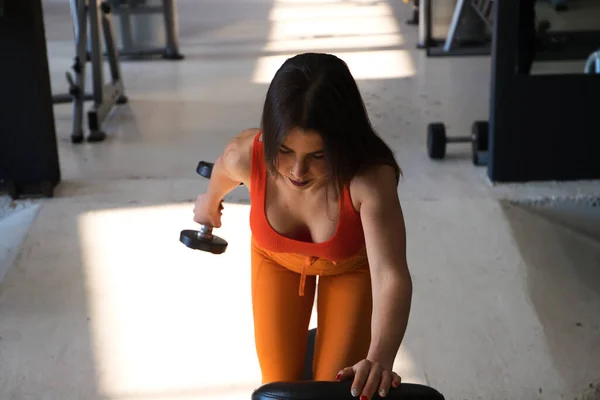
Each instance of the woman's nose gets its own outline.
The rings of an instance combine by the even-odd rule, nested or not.
[[[299,159],[295,161],[295,162],[292,169],[292,172],[295,177],[301,179],[299,178],[305,177],[304,176],[308,170],[307,164],[303,159]]]

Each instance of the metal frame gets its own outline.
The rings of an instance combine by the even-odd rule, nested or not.
[[[456,33],[461,23],[467,7],[471,7],[474,11],[486,24],[490,28],[493,24],[493,19],[489,16],[492,14],[493,0],[457,0],[447,38],[439,45],[431,36],[431,24],[432,17],[431,9],[432,5],[431,0],[421,0],[420,4],[419,31],[419,36],[418,47],[427,49],[427,55],[431,57],[442,56],[487,56],[491,54],[491,44],[475,45],[471,46],[464,45],[460,46],[456,46]]]
[[[600,137],[593,128],[597,126],[597,98],[600,91],[600,80],[595,74],[553,74],[531,75],[525,67],[518,68],[520,54],[528,51],[518,49],[528,43],[524,26],[532,23],[525,9],[528,5],[522,0],[518,2],[502,0],[495,2],[495,20],[493,36],[489,114],[489,150],[488,177],[491,182],[516,182],[600,179],[600,158],[597,153],[600,143]],[[580,58],[588,59],[588,54]],[[536,62],[540,53],[536,53]]]
[[[600,49],[599,51],[591,54],[587,60],[585,65],[584,70],[586,74],[600,74]]]
[[[73,125],[71,139],[72,143],[80,143],[84,140],[83,125],[83,115],[84,101],[93,100],[93,105],[88,111],[88,125],[90,132],[87,138],[88,142],[96,142],[103,141],[106,135],[102,127],[110,112],[116,104],[125,104],[128,100],[126,96],[118,57],[115,46],[114,32],[110,15],[110,7],[106,2],[101,3],[97,0],[70,0],[71,11],[73,19],[76,55],[72,69],[76,75],[74,80],[68,71],[66,75],[70,87],[68,94],[61,94],[53,96],[54,104],[73,102]],[[110,78],[109,82],[104,83],[103,60],[101,41],[101,34],[104,38],[110,70]],[[85,93],[85,76],[87,60],[92,62],[92,81],[93,91],[90,95]],[[88,17],[89,21],[91,53],[88,53]]]
[[[418,21],[419,19],[418,28],[418,41],[417,48],[427,48],[433,45],[434,41],[432,40],[431,23],[431,0],[421,0],[419,6],[418,10],[419,14]]]
[[[183,60],[185,56],[181,54],[179,48],[177,14],[175,10],[175,0],[162,0],[162,6],[152,6],[136,4],[136,0],[124,0],[125,6],[113,1],[114,14],[119,16],[121,24],[120,32],[122,40],[122,47],[119,51],[119,56],[124,56],[137,58],[155,55],[162,55],[163,59],[176,60]],[[158,14],[163,14],[164,17],[166,46],[163,48],[151,48],[147,49],[135,47],[132,37],[131,16],[137,14]]]

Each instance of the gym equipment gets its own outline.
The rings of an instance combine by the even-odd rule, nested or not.
[[[110,16],[111,10],[109,3],[96,0],[70,0],[70,6],[73,19],[74,38],[76,54],[72,68],[75,74],[75,80],[68,71],[66,77],[69,84],[68,94],[61,94],[53,96],[53,104],[59,104],[73,102],[73,117],[71,139],[72,143],[80,143],[84,140],[83,125],[83,109],[85,100],[93,100],[93,105],[88,112],[88,125],[90,132],[87,138],[88,142],[99,142],[104,140],[107,134],[101,129],[104,122],[116,104],[126,104],[128,100],[125,94],[118,56],[116,52],[112,21]],[[102,26],[102,33],[105,43],[110,69],[110,82],[104,84],[103,58],[100,39],[100,22]],[[92,62],[93,94],[85,94],[85,75],[87,60]],[[91,54],[87,52],[88,42],[88,21],[91,46]]]
[[[196,169],[196,172],[200,175],[208,179],[210,179],[212,174],[212,170],[214,166],[214,163],[212,163],[204,161],[200,161]]]
[[[432,21],[431,10],[432,4],[431,0],[420,0],[419,33],[418,47],[425,48],[429,57],[444,56],[482,56],[491,54],[490,41],[485,31],[491,31],[494,23],[493,10],[495,0],[457,0],[447,37],[441,45],[437,45],[435,40],[431,37],[431,27]],[[459,36],[467,36],[459,40]]]
[[[354,399],[350,393],[352,380],[339,382],[332,381],[284,382],[274,382],[263,385],[254,391],[251,400],[331,400],[335,399],[344,400],[349,400]],[[371,398],[376,399],[399,400],[445,400],[444,396],[438,391],[430,387],[424,385],[408,383],[401,383],[398,388],[391,388],[388,394],[383,398],[376,394]]]
[[[418,7],[418,37],[417,48],[422,49],[426,49],[432,46],[438,45],[436,41],[432,38],[431,15],[431,0],[420,0]]]
[[[585,65],[584,72],[587,74],[600,74],[600,49],[599,51],[592,53],[588,58]]]
[[[207,162],[203,161],[200,161],[198,165],[196,170],[198,174],[208,179],[210,179],[214,165],[214,163]],[[239,186],[243,186],[243,182],[242,184],[241,182]]]
[[[405,22],[409,25],[418,25],[419,21],[419,0],[408,0],[404,0],[404,3],[408,3],[411,2],[412,12],[413,10],[411,19],[410,19]]]
[[[53,197],[55,186],[61,181],[61,175],[53,110],[42,0],[0,1],[0,51],[3,56],[0,66],[0,113],[0,184],[14,201],[22,197]]]
[[[201,225],[200,230],[182,230],[180,234],[180,242],[192,249],[204,251],[214,254],[220,254],[224,253],[228,245],[226,241],[218,236],[212,234],[212,230],[213,228],[207,225]],[[200,161],[197,167],[196,172],[203,177],[210,178],[212,171],[213,164],[208,162]]]
[[[212,227],[201,225],[201,229],[199,231],[193,230],[182,230],[180,236],[180,241],[188,247],[193,249],[211,252],[214,254],[219,254],[224,253],[228,245],[225,240],[212,234]],[[196,171],[198,174],[208,179],[211,178],[214,163],[204,161],[200,161],[197,166]],[[239,185],[242,186],[243,182]]]
[[[488,138],[489,127],[488,122],[482,121],[477,121],[472,124],[471,136],[447,137],[446,132],[445,125],[439,122],[428,124],[427,140],[428,154],[431,159],[444,159],[446,152],[446,145],[449,143],[472,143],[472,160],[473,164],[479,166],[487,164]]]
[[[201,229],[199,231],[193,230],[183,230],[180,234],[180,241],[188,247],[192,249],[204,251],[214,254],[221,254],[225,252],[228,244],[224,239],[212,234],[212,227],[205,225],[201,225]]]
[[[154,55],[161,55],[164,59],[173,60],[181,60],[185,57],[180,53],[178,39],[177,15],[176,10],[175,0],[158,0],[154,1],[155,5],[150,4],[152,0],[110,0],[113,7],[113,13],[119,17],[120,29],[120,35],[122,47],[119,51],[119,56],[128,56],[137,58]],[[164,18],[166,47],[145,48],[134,43],[132,28],[137,24],[132,24],[136,18],[142,18],[154,14],[162,14]]]

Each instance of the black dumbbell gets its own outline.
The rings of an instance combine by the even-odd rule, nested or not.
[[[212,227],[205,225],[201,225],[201,229],[199,231],[193,230],[182,230],[180,236],[180,241],[188,247],[192,249],[204,251],[214,254],[221,254],[225,252],[228,244],[224,239],[212,234]]]
[[[489,124],[485,121],[477,121],[472,124],[471,136],[450,137],[446,136],[446,131],[444,123],[432,123],[428,125],[427,140],[428,154],[431,159],[444,159],[446,152],[446,147],[447,143],[472,143],[472,160],[475,165],[487,165],[488,139]]]
[[[180,242],[192,249],[204,251],[216,254],[221,254],[225,252],[228,244],[224,239],[212,234],[212,230],[213,228],[207,225],[201,225],[200,231],[192,230],[183,230],[180,234]],[[196,169],[196,172],[203,177],[210,179],[212,171],[213,164],[208,162],[200,161]]]
[[[196,172],[200,175],[208,179],[210,179],[212,174],[212,170],[214,166],[214,163],[210,163],[205,161],[200,161],[196,169]]]
[[[204,177],[208,179],[210,179],[212,174],[212,170],[214,166],[214,163],[212,163],[204,161],[200,161],[196,169],[197,173]],[[240,186],[244,185],[240,182]]]

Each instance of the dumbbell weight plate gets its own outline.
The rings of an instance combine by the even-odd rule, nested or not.
[[[180,241],[188,247],[192,249],[204,251],[209,252],[213,254],[220,254],[224,253],[227,247],[228,243],[223,239],[215,235],[211,235],[210,238],[204,238],[200,236],[200,232],[195,230],[182,230],[180,236]]]
[[[196,172],[200,175],[208,179],[210,179],[214,165],[214,163],[212,163],[204,161],[200,161],[197,167]]]
[[[200,161],[196,169],[196,172],[200,175],[208,179],[210,179],[212,175],[212,171],[214,167],[214,163],[212,163],[204,161]],[[240,182],[240,186],[244,185]]]
[[[447,139],[445,129],[445,125],[442,123],[432,123],[428,125],[427,141],[428,151],[429,157],[433,159],[443,159],[445,156]]]

